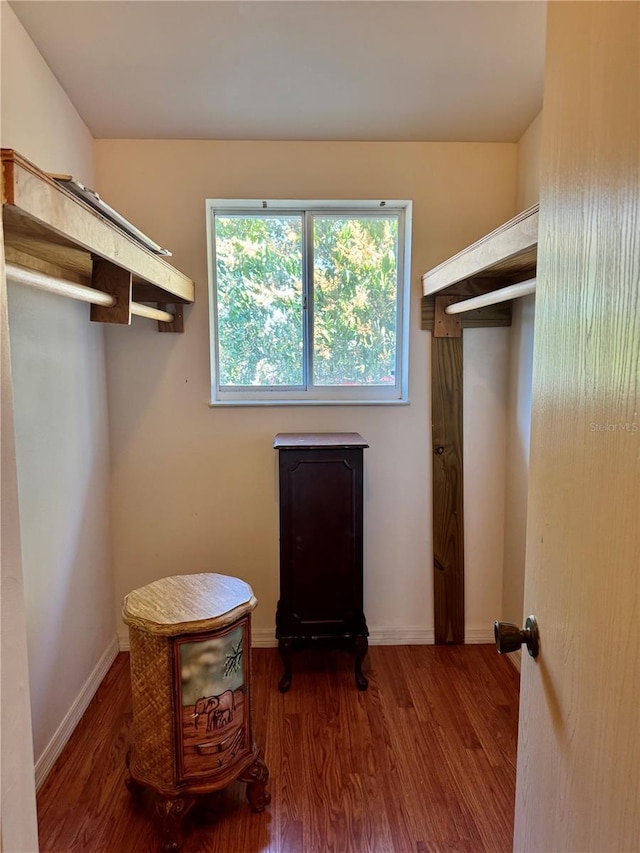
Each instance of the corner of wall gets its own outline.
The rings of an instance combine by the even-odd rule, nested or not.
[[[0,223],[0,434],[1,490],[0,583],[1,587],[0,642],[2,653],[0,690],[2,699],[0,740],[1,754],[0,796],[3,809],[0,831],[0,850],[37,850],[37,823],[35,789],[33,778],[33,745],[31,735],[31,715],[28,670],[28,654],[26,638],[26,612],[23,580],[16,457],[15,450],[14,399],[8,329],[7,293],[5,275],[4,248]]]
[[[0,1],[1,29],[1,146],[12,148],[44,170],[51,172],[68,173],[92,186],[94,179],[94,155],[92,134],[8,3]]]
[[[534,322],[534,296],[515,301],[509,342],[510,356],[506,454],[506,492],[503,560],[502,619],[519,622],[522,617],[526,546],[526,529],[528,486],[528,469]],[[540,111],[517,143],[517,165],[516,210],[520,212],[535,204],[539,196],[539,177],[542,116]]]
[[[114,649],[113,580],[110,556],[107,405],[103,329],[86,320],[86,306],[11,284],[7,303],[3,281],[3,312],[8,311],[9,335],[2,335],[4,347],[10,347],[14,409],[15,446],[9,447],[3,430],[2,463],[15,467],[18,490],[5,502],[3,478],[3,537],[6,510],[16,516],[21,535],[21,578],[25,591],[22,623],[15,629],[12,644],[28,644],[28,665],[21,666],[16,688],[28,682],[32,714],[21,713],[18,721],[29,748],[19,760],[30,779],[22,810],[26,815],[30,791],[34,796],[33,757],[41,779],[56,751],[70,732]],[[90,131],[8,3],[1,1],[1,141],[47,171],[69,173],[84,181],[94,183],[94,145]],[[17,738],[5,738],[5,709],[3,704],[3,787],[5,783],[4,765],[18,747]],[[6,849],[34,850],[38,843],[4,845]],[[3,592],[8,573],[2,553]],[[18,791],[19,781],[16,773],[11,785]]]
[[[542,110],[532,122],[517,143],[517,171],[516,194],[516,213],[524,210],[536,203],[539,197],[539,178],[542,117]]]

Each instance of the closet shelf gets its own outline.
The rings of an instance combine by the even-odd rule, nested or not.
[[[1,149],[3,183],[2,202],[5,255],[8,262],[54,277],[87,286],[94,284],[94,259],[101,259],[131,274],[133,300],[163,304],[194,303],[195,289],[193,281],[137,241],[57,182],[51,177],[12,149]]]
[[[429,296],[475,277],[482,278],[485,284],[484,290],[496,289],[535,274],[537,257],[538,219],[539,206],[536,204],[518,215],[465,249],[424,274],[422,278],[424,296]],[[495,288],[490,284],[489,279],[495,279]]]
[[[538,229],[538,205],[535,205],[423,275],[422,328],[431,332],[431,411],[433,454],[433,474],[434,631],[436,644],[465,643],[465,592],[463,469],[463,329],[511,325],[512,300],[535,289]]]

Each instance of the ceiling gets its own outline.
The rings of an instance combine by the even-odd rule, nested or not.
[[[498,2],[370,0],[64,0],[11,0],[11,5],[95,138],[164,138],[350,140],[516,141],[542,107],[546,3],[508,0]]]

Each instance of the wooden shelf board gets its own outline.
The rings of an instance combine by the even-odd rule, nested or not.
[[[4,240],[7,260],[36,270],[91,286],[92,255],[104,258],[132,273],[134,286],[144,287],[149,299],[167,302],[194,302],[195,290],[193,281],[137,242],[12,149],[2,149],[3,191],[2,195]]]
[[[520,213],[520,214],[422,276],[423,295],[430,295],[471,277],[481,275],[485,278],[496,277],[496,288],[501,286],[505,277],[535,271],[537,256],[538,221],[538,204]]]

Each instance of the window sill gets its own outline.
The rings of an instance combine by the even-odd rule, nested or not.
[[[232,401],[212,401],[208,404],[210,408],[217,408],[224,407],[228,408],[247,407],[272,407],[291,406],[296,407],[305,406],[309,407],[318,406],[354,406],[358,407],[363,406],[410,406],[410,400],[296,400]]]

